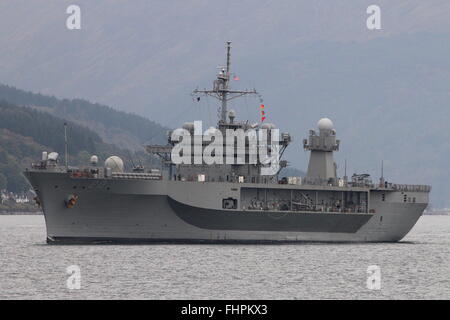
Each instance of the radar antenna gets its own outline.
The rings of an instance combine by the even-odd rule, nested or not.
[[[213,97],[221,101],[221,109],[219,123],[223,124],[227,123],[227,102],[238,97],[250,94],[254,94],[258,95],[258,93],[255,89],[251,90],[231,90],[229,84],[230,79],[231,63],[230,59],[231,57],[231,43],[229,40],[227,43],[227,61],[226,68],[222,68],[213,84],[213,90],[206,90],[208,89],[201,90],[197,89],[193,91],[193,94],[202,94]]]

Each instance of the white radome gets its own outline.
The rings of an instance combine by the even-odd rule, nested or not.
[[[59,156],[60,155],[56,152],[51,152],[47,155],[47,159],[51,161],[57,161]]]
[[[120,157],[116,156],[111,156],[105,160],[105,167],[110,168],[112,172],[123,172],[124,168],[124,164],[122,159]]]
[[[97,165],[98,161],[98,157],[96,155],[92,155],[90,159],[90,163],[93,165]]]
[[[317,123],[319,130],[332,130],[333,128],[333,122],[328,118],[321,118]]]

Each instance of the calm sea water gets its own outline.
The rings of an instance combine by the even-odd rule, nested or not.
[[[278,245],[142,245],[50,246],[45,244],[45,224],[42,216],[0,216],[0,299],[231,299],[450,299],[450,216],[423,216],[403,242],[391,244],[300,244]],[[367,267],[375,264],[381,268],[381,290],[371,290],[367,288]],[[65,269],[71,265],[79,265],[81,272],[81,290],[69,290],[66,283],[69,276]]]

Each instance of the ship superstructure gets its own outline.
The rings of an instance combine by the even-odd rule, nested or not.
[[[83,168],[59,166],[57,154],[43,154],[42,160],[24,172],[35,190],[44,212],[49,243],[70,242],[280,242],[293,241],[359,242],[398,241],[406,235],[420,217],[428,203],[429,186],[394,184],[381,179],[379,183],[373,183],[367,174],[354,174],[351,179],[338,177],[332,154],[340,148],[332,120],[325,118],[319,119],[318,130],[311,130],[308,139],[303,140],[303,147],[311,153],[306,177],[280,177],[279,173],[288,163],[280,158],[292,140],[290,133],[280,133],[275,145],[272,140],[276,127],[272,124],[239,122],[235,110],[228,110],[228,101],[245,95],[257,94],[256,90],[234,90],[230,88],[231,44],[227,42],[227,65],[219,72],[211,90],[194,90],[195,95],[203,94],[215,97],[220,101],[220,111],[217,126],[206,130],[212,134],[219,132],[225,137],[220,143],[222,154],[215,150],[212,154],[223,161],[209,163],[197,155],[204,155],[210,146],[211,139],[205,139],[203,129],[198,129],[196,122],[186,122],[181,129],[190,134],[189,150],[194,150],[188,155],[189,163],[175,163],[172,150],[180,145],[180,139],[174,139],[174,132],[169,133],[167,145],[147,145],[147,152],[160,157],[166,169],[162,172],[158,170],[138,168],[132,172],[124,172],[122,159],[113,156],[107,159],[104,166],[99,166],[97,157],[93,156],[91,164]],[[269,133],[257,141],[256,150],[263,145],[268,148],[268,154],[277,154],[277,171],[266,171],[271,165],[258,153],[254,162],[255,151],[251,134],[247,135],[240,146],[232,133],[254,131],[257,137],[263,131]]]

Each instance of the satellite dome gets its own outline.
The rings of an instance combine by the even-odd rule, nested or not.
[[[321,118],[317,123],[319,130],[332,130],[333,128],[333,122],[328,118]]]
[[[124,168],[124,164],[122,159],[120,157],[116,156],[111,156],[105,160],[105,167],[110,168],[112,172],[123,172]]]
[[[235,117],[236,115],[236,114],[235,110],[231,109],[228,113],[229,117]]]
[[[98,161],[98,157],[96,155],[92,155],[90,159],[90,163],[93,165],[97,165]]]
[[[55,161],[55,163],[58,159],[59,155],[57,152],[51,152],[47,155],[47,159],[51,161]]]

